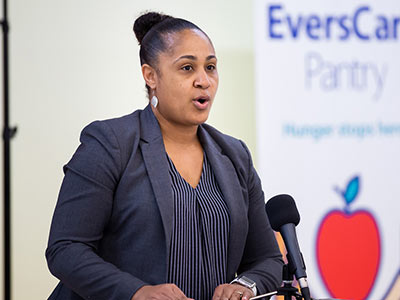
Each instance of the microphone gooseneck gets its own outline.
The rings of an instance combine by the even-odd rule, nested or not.
[[[302,295],[305,300],[311,300],[307,279],[305,263],[298,243],[295,227],[300,221],[300,216],[294,200],[290,195],[283,194],[272,197],[266,204],[265,207],[272,229],[281,233],[283,239],[287,250],[287,256],[289,269],[295,276],[300,286]]]

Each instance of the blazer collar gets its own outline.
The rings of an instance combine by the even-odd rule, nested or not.
[[[162,136],[158,121],[155,116],[151,108],[150,104],[148,104],[145,108],[140,115],[141,135],[141,139],[145,141],[146,142],[150,142],[161,138],[162,140]]]
[[[174,206],[168,163],[165,149],[160,128],[158,122],[151,109],[149,104],[142,112],[140,116],[141,138],[140,145],[149,180],[150,180],[159,209],[163,224],[166,242],[167,271],[169,267],[169,261],[170,245],[172,237]]]

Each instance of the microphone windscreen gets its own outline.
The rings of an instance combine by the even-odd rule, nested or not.
[[[290,195],[282,194],[273,197],[266,203],[265,207],[272,229],[278,232],[282,226],[286,224],[292,223],[296,226],[300,221],[300,216],[294,200]]]

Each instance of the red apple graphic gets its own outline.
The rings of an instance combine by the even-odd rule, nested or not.
[[[372,214],[365,210],[350,211],[350,205],[355,199],[358,194],[359,188],[359,176],[355,176],[349,182],[344,192],[336,189],[344,199],[346,203],[344,210],[334,210],[330,212],[323,218],[318,232],[316,250],[318,266],[325,285],[332,297],[336,298],[357,300],[366,299],[372,288],[378,271],[380,259],[380,238],[377,224]]]

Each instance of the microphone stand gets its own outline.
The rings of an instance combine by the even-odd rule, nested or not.
[[[293,281],[294,273],[290,271],[288,264],[283,265],[283,286],[277,289],[277,295],[284,296],[284,300],[292,300],[294,296],[296,300],[300,300],[304,297],[299,293],[297,288],[293,286]]]
[[[16,132],[17,128],[9,126],[9,79],[8,38],[9,26],[7,16],[7,0],[3,0],[3,18],[0,22],[0,26],[2,27],[3,35],[3,92],[4,108],[3,112],[4,116],[4,125],[3,134],[4,146],[3,150],[4,160],[4,174],[3,172],[4,180],[4,206],[3,210],[4,218],[4,287],[4,300],[11,300],[11,235],[10,190],[10,141]]]

